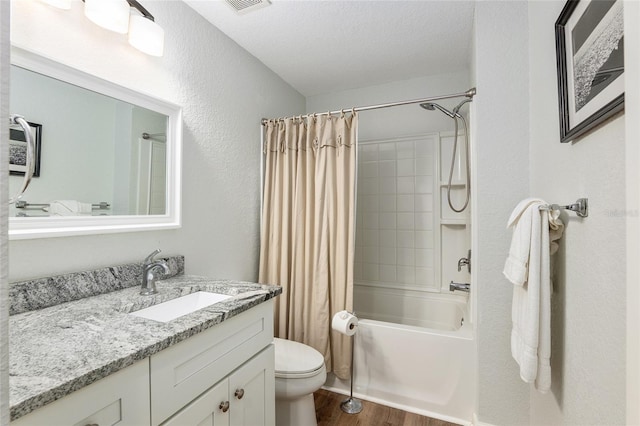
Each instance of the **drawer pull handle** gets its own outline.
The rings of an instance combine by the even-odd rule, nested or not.
[[[242,399],[244,395],[245,392],[244,389],[237,389],[235,392],[235,397],[238,399]]]
[[[91,424],[87,424],[84,426],[100,426],[97,424],[93,423]]]
[[[219,408],[223,413],[226,413],[229,409],[230,405],[229,401],[225,401],[220,403]]]

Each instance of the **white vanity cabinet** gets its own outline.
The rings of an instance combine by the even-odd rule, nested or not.
[[[252,387],[257,387],[243,377],[253,377],[257,374],[267,374],[273,376],[274,363],[273,352],[268,349],[273,342],[273,299],[261,304],[162,351],[150,357],[151,402],[151,421],[154,426],[161,424],[211,389],[216,384],[228,377],[233,392],[246,382]],[[256,399],[270,399],[262,402],[270,407],[275,405],[274,388],[274,379],[268,380],[269,393]],[[256,357],[259,367],[253,368],[251,360],[256,354],[265,355]],[[230,424],[242,426],[243,422],[235,422],[232,414]],[[269,425],[275,423],[269,417],[264,424]],[[235,398],[229,398],[231,408],[234,404]],[[217,407],[222,400],[213,405]],[[252,426],[256,423],[245,423]],[[240,407],[246,404],[236,404]]]
[[[275,425],[274,400],[274,346],[270,346],[243,365],[226,378],[207,391],[168,420],[161,426],[186,426],[190,425],[233,426]]]
[[[131,366],[119,371],[61,399],[17,419],[10,426],[64,426],[106,425],[133,426],[150,424],[149,400],[150,396],[148,359],[144,359]]]

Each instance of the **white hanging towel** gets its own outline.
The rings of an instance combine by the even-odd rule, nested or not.
[[[557,251],[557,241],[562,235],[564,225],[560,220],[558,211],[539,209],[548,204],[540,199],[530,198],[521,201],[512,213],[508,223],[508,228],[513,228],[513,235],[510,249],[503,273],[513,284],[511,349],[513,357],[520,366],[520,376],[527,383],[534,383],[537,391],[544,392],[550,390],[551,380],[550,357],[551,354],[550,321],[551,275],[550,256]]]
[[[92,215],[92,205],[88,203],[82,203],[75,200],[56,200],[51,202],[49,206],[44,210],[48,211],[51,216],[64,216],[87,215]]]

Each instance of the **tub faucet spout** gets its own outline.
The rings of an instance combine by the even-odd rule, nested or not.
[[[165,260],[155,260],[153,257],[162,251],[157,249],[144,259],[143,266],[142,285],[140,293],[142,295],[150,295],[158,293],[156,286],[156,280],[157,278],[156,273],[160,268],[163,274],[168,274],[170,271],[168,266]]]
[[[468,292],[466,293],[470,292],[470,283],[458,283],[451,281],[450,283],[449,290],[453,292],[454,291],[458,290],[459,291]]]

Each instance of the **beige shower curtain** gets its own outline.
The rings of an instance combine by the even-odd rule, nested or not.
[[[357,114],[273,120],[266,123],[265,154],[265,169],[259,282],[283,286],[283,294],[276,299],[275,336],[304,343],[313,347],[324,355],[328,371],[333,371],[339,378],[347,378],[350,371],[351,339],[330,329],[333,313],[344,309],[352,311],[355,214],[355,185]]]

